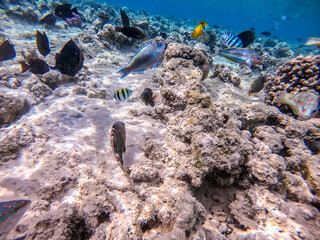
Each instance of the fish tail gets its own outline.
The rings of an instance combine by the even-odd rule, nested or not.
[[[277,102],[282,104],[286,104],[291,103],[290,96],[291,98],[292,94],[285,92],[281,92],[277,97]]]
[[[214,55],[219,55],[220,53],[221,48],[214,46],[214,53],[215,51]]]
[[[22,61],[20,62],[22,70],[21,73],[23,73],[27,71],[29,68],[30,70],[30,66],[24,62]]]
[[[132,70],[128,67],[125,67],[121,69],[116,73],[118,73],[122,74],[121,77],[122,78],[126,77]]]

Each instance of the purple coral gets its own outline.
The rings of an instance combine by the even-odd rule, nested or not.
[[[82,24],[82,22],[81,17],[77,14],[73,12],[72,13],[74,17],[70,18],[66,18],[66,22],[68,26],[74,27],[78,27],[80,28]]]

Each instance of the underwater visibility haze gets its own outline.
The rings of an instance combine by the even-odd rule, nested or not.
[[[46,0],[0,0],[0,240],[48,240],[144,239],[149,240],[229,239],[233,240],[268,239],[319,239],[320,229],[320,2],[314,0],[208,1],[174,0],[136,1]]]

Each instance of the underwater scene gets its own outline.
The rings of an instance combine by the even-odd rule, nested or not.
[[[0,0],[0,240],[48,240],[130,240],[279,240],[320,240],[320,0],[203,1],[182,0],[117,0],[103,1],[73,0]]]

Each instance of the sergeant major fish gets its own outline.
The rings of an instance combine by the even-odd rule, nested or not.
[[[156,66],[158,62],[160,57],[164,51],[165,49],[165,43],[163,42],[156,42],[154,43],[150,43],[139,49],[129,64],[129,65],[121,69],[116,73],[121,73],[121,78],[123,78],[132,72],[141,72],[145,71],[145,70]]]
[[[114,98],[119,101],[124,101],[128,99],[129,99],[129,98],[131,95],[133,91],[131,89],[125,88],[121,88],[123,89],[119,89],[119,90],[114,92]]]
[[[205,27],[209,25],[204,21],[199,21],[199,25],[196,27],[191,35],[192,40],[193,39],[196,39],[197,38],[203,34],[203,30],[205,30]]]
[[[320,118],[319,110],[320,112],[320,98],[318,94],[312,92],[306,91],[304,91],[294,95],[294,94],[289,93],[285,92],[282,92],[278,95],[277,100],[278,103],[285,104],[289,105],[290,107],[293,111],[295,115],[297,115],[299,120],[308,120],[314,117]]]
[[[215,48],[215,55],[220,55],[226,58],[231,61],[238,62],[238,63],[247,65],[249,67],[256,65],[261,63],[261,58],[257,52],[247,49],[243,48],[229,48],[223,49],[216,47]]]
[[[112,125],[110,137],[111,144],[114,154],[119,165],[125,174],[127,174],[128,173],[124,170],[123,163],[123,156],[126,150],[126,131],[124,122],[118,121]]]

